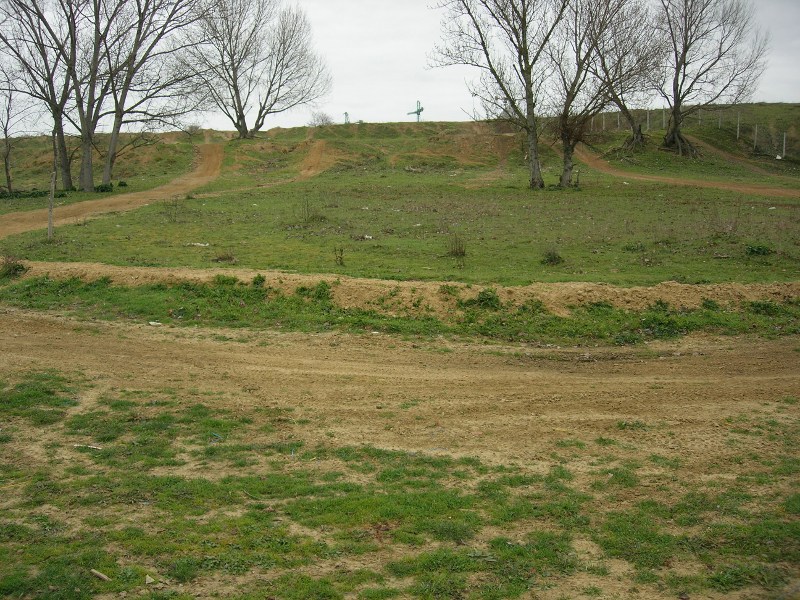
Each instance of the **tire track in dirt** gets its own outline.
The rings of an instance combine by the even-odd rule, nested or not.
[[[199,156],[196,168],[191,172],[179,177],[164,185],[146,191],[118,195],[61,206],[54,209],[54,226],[60,226],[73,223],[77,220],[91,219],[106,213],[129,211],[156,202],[163,201],[182,196],[214,180],[220,174],[223,156],[223,148],[222,144],[206,143],[198,147]],[[16,212],[0,216],[0,239],[13,235],[46,228],[48,217],[48,209]]]
[[[312,419],[306,444],[329,443],[328,434],[339,445],[371,444],[381,448],[475,456],[499,464],[519,459],[535,466],[546,459],[554,441],[568,436],[591,440],[599,436],[619,435],[618,421],[636,419],[657,427],[647,434],[647,452],[680,455],[697,477],[708,477],[707,459],[740,452],[727,446],[722,423],[726,417],[763,408],[763,403],[799,393],[800,381],[795,339],[768,340],[692,337],[673,343],[655,343],[643,349],[538,350],[525,347],[492,347],[491,354],[479,344],[462,344],[440,340],[420,345],[382,336],[357,336],[333,333],[313,335],[250,331],[249,341],[220,341],[220,330],[156,328],[141,324],[75,321],[66,317],[0,308],[0,372],[7,374],[66,365],[105,387],[161,390],[166,382],[178,389],[202,386],[203,391],[225,393],[213,400],[215,408],[250,409],[260,406],[292,407],[297,418]],[[447,353],[433,351],[445,344],[451,351]],[[221,331],[242,338],[242,331]],[[411,401],[413,409],[398,408]]]
[[[775,187],[716,181],[655,175],[638,174],[623,170],[611,164],[590,150],[585,146],[581,145],[575,148],[575,156],[586,165],[593,169],[606,174],[635,181],[652,182],[688,187],[697,187],[707,189],[716,189],[749,194],[771,196],[775,197],[800,199],[800,186],[796,189]]]

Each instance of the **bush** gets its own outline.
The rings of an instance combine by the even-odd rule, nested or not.
[[[263,287],[265,282],[266,282],[266,277],[262,274],[258,274],[253,278],[252,283],[253,287],[259,288]]]
[[[545,252],[541,261],[541,264],[548,266],[556,266],[562,264],[564,261],[564,259],[556,249],[550,249]]]
[[[126,181],[122,180],[123,181],[119,181],[117,185],[121,188],[122,187],[128,187],[128,185]]]
[[[775,251],[769,247],[765,245],[746,245],[746,254],[749,256],[768,256],[775,253]]]
[[[102,184],[95,186],[94,191],[98,193],[108,193],[113,191],[113,183],[110,183],[106,184]]]
[[[460,306],[465,308],[472,307],[476,307],[488,310],[499,310],[502,308],[502,304],[496,291],[494,288],[487,288],[480,291],[477,296],[471,299],[459,302]]]

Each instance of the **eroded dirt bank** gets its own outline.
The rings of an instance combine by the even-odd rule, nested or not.
[[[257,273],[265,276],[264,285],[291,294],[300,286],[313,286],[322,281],[328,282],[335,302],[342,307],[375,310],[388,314],[429,313],[443,318],[452,313],[458,300],[474,297],[483,287],[447,282],[396,281],[354,278],[334,274],[306,275],[246,269],[206,269],[127,267],[90,263],[24,262],[29,269],[25,277],[48,276],[59,279],[76,277],[87,282],[108,276],[114,284],[130,286],[163,283],[194,282],[198,283],[211,282],[218,275],[237,277],[242,283],[249,283]],[[660,299],[677,308],[698,308],[706,298],[725,306],[738,306],[741,302],[761,300],[781,302],[800,297],[800,282],[761,284],[746,284],[734,283],[703,285],[691,285],[667,282],[647,287],[620,287],[604,284],[574,282],[570,283],[538,283],[526,286],[495,288],[502,302],[518,305],[534,300],[542,302],[547,309],[556,314],[568,314],[570,307],[599,302],[605,302],[617,307],[632,310],[643,310]]]

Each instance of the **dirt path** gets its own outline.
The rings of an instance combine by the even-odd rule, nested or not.
[[[602,173],[635,181],[655,182],[681,186],[697,187],[709,189],[717,189],[750,194],[771,196],[785,198],[800,198],[800,186],[796,189],[783,188],[728,182],[681,178],[657,175],[638,174],[629,172],[612,165],[594,153],[585,146],[581,145],[575,149],[575,156],[586,165]]]
[[[197,165],[193,171],[159,187],[147,191],[118,195],[57,207],[54,211],[54,225],[59,226],[73,223],[77,220],[90,219],[105,213],[129,211],[151,203],[182,196],[193,190],[214,180],[220,173],[223,155],[223,146],[219,144],[204,144],[199,146],[199,155]],[[48,209],[17,212],[0,216],[0,239],[24,232],[47,228]]]
[[[356,278],[333,274],[302,275],[273,271],[242,269],[209,269],[126,267],[92,263],[66,263],[25,261],[28,271],[24,277],[48,276],[59,279],[76,278],[91,282],[107,275],[116,284],[130,286],[187,281],[201,283],[210,282],[218,275],[234,276],[248,284],[257,273],[265,276],[265,285],[292,295],[299,286],[313,286],[322,281],[330,282],[334,301],[342,307],[373,310],[386,314],[432,314],[442,318],[452,317],[456,313],[458,298],[466,299],[475,296],[482,287],[448,282],[396,281]],[[737,307],[741,302],[763,300],[781,303],[800,296],[800,282],[761,284],[743,284],[735,283],[700,285],[691,285],[669,282],[647,287],[620,287],[604,284],[575,282],[571,283],[542,283],[513,287],[495,287],[503,304],[521,305],[531,300],[541,301],[547,309],[556,314],[567,315],[572,306],[603,302],[629,310],[643,310],[660,299],[678,308],[697,309],[706,299],[717,301],[720,305]]]
[[[233,409],[274,406],[296,409],[294,418],[310,420],[311,447],[315,441],[345,445],[369,444],[386,448],[476,456],[498,464],[520,460],[531,466],[545,460],[555,440],[570,437],[592,440],[599,436],[619,436],[618,421],[639,420],[654,427],[648,434],[648,452],[681,455],[690,469],[695,465],[697,477],[714,477],[705,460],[738,451],[727,447],[720,423],[729,416],[763,407],[763,403],[800,395],[800,362],[796,339],[773,340],[690,338],[674,344],[653,344],[644,349],[602,349],[558,352],[494,346],[458,345],[443,341],[413,343],[383,336],[319,335],[228,332],[239,341],[222,341],[226,332],[162,328],[116,323],[90,323],[16,310],[0,309],[0,373],[10,373],[53,368],[82,372],[103,386],[157,390],[167,385],[176,389],[200,387],[205,391],[225,393],[213,402]],[[769,443],[765,440],[753,438],[753,445]]]

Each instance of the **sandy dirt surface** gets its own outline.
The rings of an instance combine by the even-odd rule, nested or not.
[[[161,328],[134,324],[87,322],[11,309],[0,309],[0,371],[10,373],[52,368],[82,372],[103,386],[124,388],[134,382],[142,389],[188,388],[200,385],[206,390],[227,392],[221,403],[247,408],[263,405],[290,407],[316,424],[309,434],[320,442],[475,456],[495,464],[522,461],[529,466],[550,461],[543,453],[558,439],[575,436],[586,440],[613,433],[619,420],[638,420],[663,427],[662,434],[649,434],[649,452],[679,453],[698,478],[716,477],[706,464],[709,456],[720,457],[729,453],[720,425],[726,417],[759,408],[761,403],[800,393],[800,359],[796,339],[766,340],[695,337],[633,349],[586,349],[542,350],[459,344],[441,341],[411,343],[376,335],[251,333],[228,332],[240,341],[225,341],[218,331]],[[404,401],[418,404],[414,411],[396,410]],[[754,438],[755,446],[769,442]]]
[[[575,151],[576,158],[593,169],[606,174],[635,181],[665,183],[673,185],[717,189],[750,194],[771,196],[781,198],[800,198],[800,187],[795,189],[775,187],[697,179],[681,178],[657,175],[640,174],[629,172],[612,165],[584,146],[579,144]]]
[[[223,155],[223,146],[219,144],[203,144],[198,147],[199,154],[196,167],[193,171],[159,187],[146,191],[127,194],[120,194],[95,200],[81,202],[54,208],[54,226],[60,226],[107,213],[129,211],[154,202],[163,201],[182,196],[193,190],[214,180],[220,173]],[[47,209],[5,214],[0,217],[0,238],[47,227],[48,215]]]
[[[447,282],[396,281],[354,278],[333,274],[306,275],[244,269],[207,269],[128,267],[91,263],[23,262],[29,269],[24,277],[50,276],[57,279],[78,278],[87,282],[108,276],[115,284],[128,286],[180,282],[209,283],[218,275],[233,276],[248,284],[257,273],[266,277],[264,285],[292,295],[300,286],[313,286],[322,281],[329,282],[334,301],[341,307],[374,310],[390,315],[430,314],[440,317],[452,315],[459,300],[475,297],[483,287]],[[767,300],[780,303],[800,296],[800,282],[761,284],[742,284],[736,283],[692,285],[669,282],[647,287],[619,287],[606,284],[576,282],[572,283],[538,283],[526,286],[494,287],[503,304],[521,305],[537,299],[550,311],[560,315],[568,315],[571,307],[601,302],[629,310],[644,310],[660,299],[675,307],[691,309],[698,308],[705,299],[713,300],[723,306],[735,307],[746,301]]]

